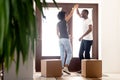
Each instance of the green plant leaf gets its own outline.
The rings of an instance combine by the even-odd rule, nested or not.
[[[33,8],[33,3],[34,1],[37,7],[38,7],[40,11],[44,18],[43,7],[47,7],[48,4],[47,4],[46,0],[43,0],[41,3],[41,0],[0,0],[0,65],[3,61],[8,71],[11,64],[13,60],[14,61],[16,62],[16,71],[18,74],[20,60],[21,58],[24,64],[27,59],[28,59],[29,51],[30,47],[32,47],[32,50],[34,54],[34,41],[35,41],[37,37],[37,33],[36,18],[35,12]],[[57,7],[57,3],[53,0],[53,1]],[[22,58],[19,57],[22,56]]]
[[[7,34],[9,21],[9,0],[0,0],[0,57],[2,55],[3,49],[3,44],[4,38]]]
[[[40,10],[43,17],[45,17],[44,13],[43,12],[43,7],[41,2],[39,1],[41,0],[35,0],[36,5],[39,9]]]
[[[16,67],[16,71],[18,75],[19,68],[20,58],[20,54],[18,49],[17,51],[17,58]]]
[[[55,0],[53,0],[54,3],[57,8],[59,8]]]

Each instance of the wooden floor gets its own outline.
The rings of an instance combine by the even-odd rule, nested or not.
[[[34,72],[34,76],[32,80],[116,80],[120,80],[120,74],[116,74],[110,73],[112,74],[108,73],[110,74],[107,73],[102,75],[102,78],[85,78],[81,76],[81,74],[74,72],[71,73],[71,75],[64,74],[60,77],[57,78],[53,77],[48,78],[44,77],[41,77],[41,73],[39,72],[35,73]],[[27,79],[21,79],[24,80],[30,80],[32,79],[25,78]],[[1,80],[1,79],[0,78],[0,80]]]
[[[103,74],[102,78],[85,78],[81,76],[82,75],[76,72],[72,72],[71,75],[68,75],[64,73],[62,76],[57,78],[53,77],[48,78],[44,77],[41,77],[41,73],[35,73],[34,78],[34,80],[120,80],[120,74],[107,74],[109,73]]]

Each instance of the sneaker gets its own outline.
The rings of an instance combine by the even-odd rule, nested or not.
[[[67,67],[64,67],[63,72],[64,72],[70,75],[70,73]]]

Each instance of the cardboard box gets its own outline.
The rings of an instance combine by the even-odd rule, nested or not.
[[[41,60],[41,76],[48,77],[61,77],[62,73],[62,67],[61,60],[59,59],[44,59],[46,60]]]
[[[98,78],[102,77],[102,61],[101,60],[93,59],[84,59],[82,60],[81,69],[81,75],[84,77],[94,78]]]

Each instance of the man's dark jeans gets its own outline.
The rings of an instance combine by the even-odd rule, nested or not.
[[[83,59],[90,59],[90,51],[93,41],[94,40],[82,40],[81,43],[79,53],[79,57],[80,61]]]

